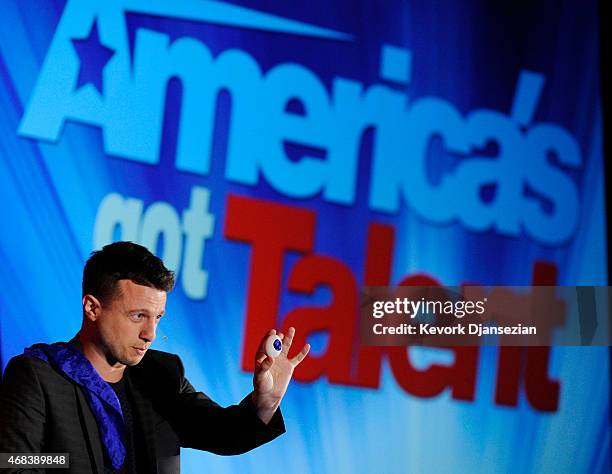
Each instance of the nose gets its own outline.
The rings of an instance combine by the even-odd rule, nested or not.
[[[156,323],[155,318],[147,318],[142,327],[141,326],[140,338],[145,341],[149,343],[153,342],[156,337]]]

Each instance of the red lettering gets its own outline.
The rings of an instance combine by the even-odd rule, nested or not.
[[[364,286],[388,286],[390,280],[395,234],[395,229],[390,225],[371,223],[368,228],[365,263]],[[391,348],[359,345],[358,350],[356,372],[354,379],[354,384],[362,387],[379,388],[380,382],[380,373],[383,355],[387,349],[399,349]]]
[[[450,386],[452,398],[464,400],[473,400],[475,391],[475,379],[477,371],[479,347],[449,347],[445,349],[454,351],[455,359],[452,366],[433,364],[425,370],[416,370],[407,356],[411,348],[395,348],[402,351],[394,351],[390,353],[392,371],[397,381],[405,391],[415,396],[427,398],[439,395],[446,388]]]
[[[387,355],[393,373],[398,383],[406,392],[419,397],[435,397],[450,387],[453,399],[474,400],[479,351],[478,347],[445,347],[454,352],[455,358],[452,366],[434,364],[423,370],[416,369],[410,361],[410,349],[402,347],[365,347],[358,344],[358,289],[354,274],[347,265],[334,257],[312,254],[317,215],[312,211],[251,198],[228,195],[224,233],[226,238],[251,244],[242,363],[243,370],[253,371],[253,357],[262,334],[272,327],[277,327],[284,259],[286,252],[305,253],[288,272],[288,291],[311,295],[321,285],[328,286],[332,301],[326,306],[303,306],[289,311],[283,320],[282,329],[294,326],[298,329],[294,343],[297,351],[315,332],[327,331],[329,335],[328,346],[324,354],[307,358],[295,372],[296,379],[308,382],[326,375],[330,382],[373,388],[379,388],[382,361]],[[516,348],[500,347],[496,379],[495,402],[501,405],[516,406],[521,383],[524,379],[527,399],[537,411],[554,411],[558,409],[559,382],[548,378],[550,351],[547,347]],[[394,250],[395,228],[388,224],[371,223],[368,227],[365,255],[364,286],[389,286]],[[532,283],[552,286],[556,284],[556,266],[536,261]],[[401,280],[400,285],[441,286],[434,277],[424,274],[413,274]]]
[[[283,324],[284,331],[291,326],[299,328],[293,343],[296,351],[304,345],[309,334],[320,331],[325,331],[329,333],[328,345],[324,355],[307,357],[295,371],[295,378],[302,381],[314,381],[326,372],[331,383],[350,384],[350,370],[355,328],[355,315],[357,311],[357,285],[350,268],[338,260],[326,256],[312,255],[300,259],[291,270],[288,284],[289,290],[306,294],[312,294],[318,285],[328,285],[332,295],[332,303],[328,306],[301,307],[288,312]]]
[[[409,352],[402,348],[391,348],[395,349],[402,349],[390,352],[390,360],[393,373],[398,382],[408,393],[425,398],[437,396],[448,386],[452,389],[451,395],[453,399],[474,400],[475,386],[479,351],[479,347],[448,347],[444,348],[454,352],[454,362],[452,366],[433,364],[427,369],[420,371],[414,368],[409,359]],[[400,282],[400,286],[429,286],[434,287],[441,286],[441,282],[426,274],[415,274],[405,278]]]
[[[557,411],[558,406],[560,386],[559,381],[549,379],[548,375],[548,371],[550,356],[550,347],[527,347],[527,356],[525,387],[527,398],[532,406],[537,410],[550,412]],[[535,262],[532,279],[534,285],[547,286],[555,286],[557,283],[557,269],[556,265],[544,262]]]
[[[529,402],[536,410],[549,412],[558,410],[560,385],[558,381],[549,379],[548,372],[550,353],[550,347],[500,347],[495,398],[495,402],[501,405],[516,406],[518,402],[518,396],[521,378],[525,379],[525,391]],[[535,262],[532,277],[532,285],[549,286],[556,286],[557,278],[556,265],[544,262]]]
[[[248,281],[247,302],[242,359],[242,369],[250,371],[254,370],[254,355],[263,336],[270,328],[276,327],[279,304],[283,259],[284,253],[288,251],[308,252],[312,249],[314,237],[315,213],[311,211],[241,196],[229,195],[227,201],[224,234],[226,238],[251,244],[251,255]]]

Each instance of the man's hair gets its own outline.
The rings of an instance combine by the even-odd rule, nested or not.
[[[89,293],[102,302],[108,303],[112,301],[115,296],[117,282],[126,278],[134,283],[158,289],[167,292],[171,291],[175,282],[174,272],[168,270],[160,259],[143,246],[130,242],[125,241],[113,243],[105,246],[100,250],[94,251],[86,262],[83,273],[82,288],[83,296]]]

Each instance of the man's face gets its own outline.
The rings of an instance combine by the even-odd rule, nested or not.
[[[130,366],[138,364],[155,338],[157,325],[165,310],[167,292],[146,286],[136,284],[129,280],[118,280],[114,298],[108,304],[103,304],[96,322],[100,339],[99,341],[105,351],[108,362],[113,365],[117,362]]]

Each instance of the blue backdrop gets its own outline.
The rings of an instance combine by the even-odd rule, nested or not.
[[[610,468],[609,363],[607,348],[555,348],[533,352],[494,349],[364,349],[357,339],[357,291],[363,284],[440,283],[603,285],[607,283],[598,27],[595,2],[445,2],[371,1],[251,2],[94,0],[4,2],[0,23],[0,196],[3,223],[0,235],[0,359],[3,364],[33,342],[67,340],[79,329],[81,268],[91,251],[114,240],[134,240],[157,252],[179,275],[154,347],[182,355],[191,382],[223,405],[239,401],[251,388],[251,352],[264,329],[294,324],[313,346],[312,356],[299,368],[282,406],[289,430],[282,438],[249,454],[230,459],[184,449],[184,472],[270,472],[270,462],[288,472],[608,472]]]

